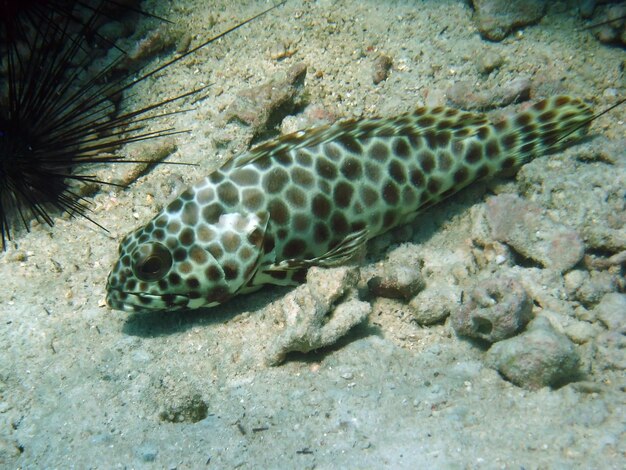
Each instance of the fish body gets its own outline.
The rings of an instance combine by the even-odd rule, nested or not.
[[[537,156],[561,147],[565,142],[582,136],[593,118],[592,110],[579,100],[564,96],[557,96],[540,102],[513,117],[494,124],[484,116],[443,107],[423,108],[392,118],[353,120],[283,136],[260,146],[234,159],[180,195],[144,226],[126,236],[120,244],[119,257],[109,276],[107,284],[107,304],[113,308],[132,312],[207,307],[220,304],[241,293],[251,292],[266,284],[290,285],[303,281],[309,266],[334,266],[348,262],[366,241],[414,218],[422,210],[453,194],[473,182],[516,167]]]

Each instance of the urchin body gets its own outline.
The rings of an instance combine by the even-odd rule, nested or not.
[[[104,20],[115,17],[114,12],[128,10],[163,20],[139,9],[111,0],[86,0],[63,2],[38,1],[0,2],[0,58],[4,59],[7,86],[0,87],[0,241],[3,251],[18,226],[28,229],[32,218],[52,226],[55,213],[64,213],[85,218],[100,227],[105,228],[88,216],[89,202],[80,194],[79,183],[114,184],[79,171],[79,165],[121,162],[125,157],[115,152],[124,144],[182,133],[173,129],[149,130],[145,124],[166,114],[165,106],[202,91],[205,87],[189,90],[177,96],[121,112],[115,107],[121,95],[139,83],[283,4],[279,3],[227,29],[185,52],[148,71],[140,70],[137,75],[123,69],[116,69],[125,53],[118,48],[118,56],[96,71],[89,72],[94,57],[90,39],[95,37],[112,46],[116,39],[99,36],[98,29]]]

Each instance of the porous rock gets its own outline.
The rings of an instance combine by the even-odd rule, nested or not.
[[[178,45],[185,41],[186,33],[184,29],[169,25],[163,24],[147,31],[138,38],[136,33],[134,37],[130,37],[118,43],[123,49],[128,50],[128,53],[123,55],[120,60],[113,63],[113,70],[118,73],[128,74],[129,72],[138,71],[143,67],[151,60],[157,56],[169,50],[179,49]],[[138,24],[135,23],[121,23],[114,21],[106,24],[99,32],[103,37],[112,39],[115,38],[119,39],[124,38],[131,34]]]
[[[418,294],[408,303],[414,318],[420,325],[430,325],[442,322],[454,311],[458,309],[460,303],[461,291],[459,287],[452,285],[441,283],[437,283],[429,286]]]
[[[484,38],[495,41],[499,41],[505,38],[512,29],[535,23],[539,21],[545,13],[546,9],[546,2],[543,0],[473,0],[473,4],[476,12],[474,19],[478,29]]]
[[[624,334],[626,334],[626,294],[618,293],[609,293],[604,295],[599,303],[594,309],[597,316],[600,320],[609,330]]]
[[[568,271],[581,261],[584,255],[585,247],[580,235],[575,231],[551,219],[542,213],[542,209],[537,205],[512,194],[502,194],[488,199],[485,214],[494,239],[508,244],[518,253],[539,263],[544,267],[563,272]]]
[[[577,379],[579,374],[580,358],[573,343],[564,334],[557,332],[546,318],[540,316],[529,323],[527,331],[513,338],[501,341],[492,345],[487,353],[486,360],[489,365],[494,368],[504,377],[511,382],[521,387],[533,390],[546,386],[560,386]]]
[[[308,271],[306,284],[300,285],[280,300],[273,303],[267,308],[268,313],[283,322],[284,327],[278,338],[268,348],[266,358],[269,365],[276,365],[283,361],[288,352],[307,352],[333,344],[352,328],[365,320],[371,311],[371,304],[358,300],[356,287],[359,279],[359,270],[355,267],[341,267],[329,269],[314,267]]]
[[[451,318],[453,328],[458,335],[479,339],[492,343],[503,340],[512,336],[521,331],[531,318],[532,312],[532,299],[518,280],[512,277],[502,276],[477,283],[469,292],[460,309],[456,309]]]
[[[290,112],[296,104],[298,95],[303,87],[307,69],[306,64],[298,63],[289,68],[286,72],[278,72],[265,84],[247,89],[239,92],[236,98],[227,108],[224,112],[223,117],[226,122],[237,120],[251,127],[252,132],[255,137],[279,122],[282,117]]]

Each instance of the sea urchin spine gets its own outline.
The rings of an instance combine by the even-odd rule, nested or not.
[[[170,129],[148,131],[145,127],[147,121],[172,113],[159,112],[165,105],[199,92],[204,87],[118,115],[115,103],[121,94],[140,82],[282,4],[277,5],[234,26],[148,72],[140,72],[136,79],[126,72],[122,77],[111,80],[111,73],[125,57],[123,52],[93,75],[88,72],[93,52],[87,39],[97,36],[97,26],[105,13],[104,7],[118,3],[99,0],[80,2],[69,0],[26,0],[22,5],[10,0],[0,0],[0,235],[3,251],[18,225],[28,230],[31,219],[53,226],[53,214],[65,212],[72,217],[81,216],[104,228],[88,216],[88,201],[81,196],[72,182],[106,183],[92,176],[77,172],[76,167],[80,164],[127,162],[124,157],[112,153],[123,144],[175,134],[185,131]],[[77,4],[84,8],[79,14],[74,11]]]

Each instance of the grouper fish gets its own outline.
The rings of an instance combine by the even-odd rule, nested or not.
[[[265,143],[233,159],[176,198],[149,222],[126,236],[119,246],[119,256],[107,281],[107,303],[112,308],[129,312],[189,309],[219,305],[237,295],[254,291],[267,284],[293,285],[303,281],[310,266],[330,267],[348,263],[369,239],[414,219],[419,213],[472,183],[515,168],[534,158],[556,150],[585,134],[594,116],[590,108],[580,100],[566,96],[555,96],[539,102],[518,114],[496,123],[490,122],[485,115],[465,112],[447,107],[421,108],[395,117],[344,121],[327,126],[295,132]]]

